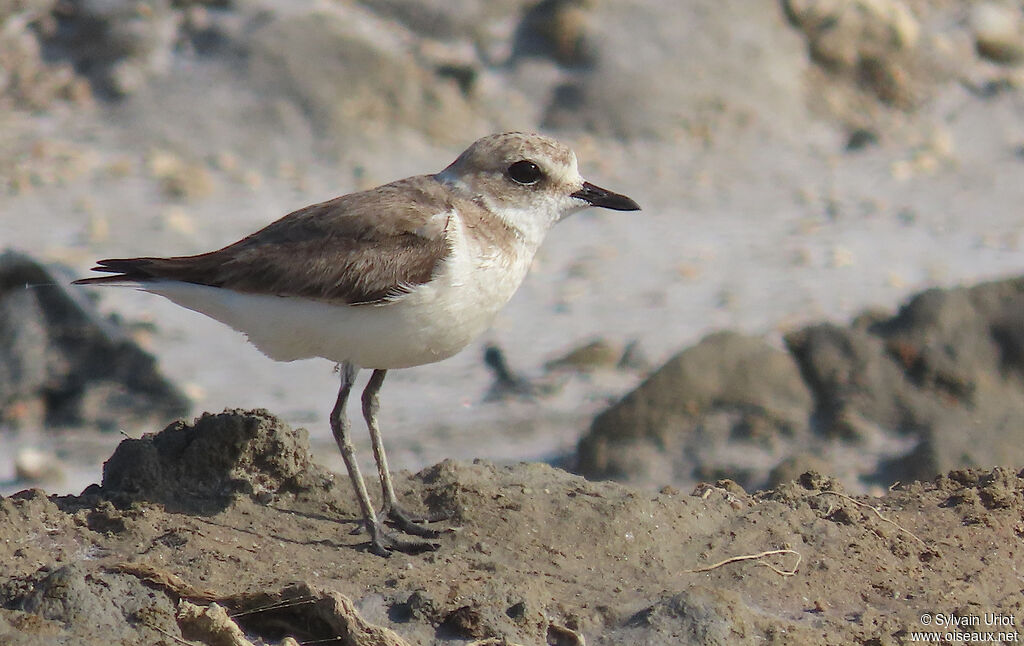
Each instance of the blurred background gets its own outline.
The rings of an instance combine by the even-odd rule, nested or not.
[[[1020,271],[1024,160],[1024,6],[1019,1],[917,0],[541,0],[147,0],[0,0],[0,249],[15,249],[45,263],[63,286],[101,258],[200,253],[222,246],[299,207],[410,175],[437,172],[477,137],[504,130],[543,131],[572,145],[587,179],[638,200],[641,213],[584,212],[552,230],[525,284],[485,337],[448,362],[390,373],[384,388],[381,422],[393,468],[415,470],[445,458],[577,463],[576,446],[595,418],[675,354],[715,330],[736,329],[783,353],[785,335],[820,320],[845,325],[865,309],[892,313],[915,292],[1011,276]],[[0,487],[5,494],[35,483],[52,492],[76,492],[100,478],[101,463],[120,439],[157,431],[179,415],[260,406],[309,431],[321,464],[344,471],[326,422],[338,382],[326,360],[273,363],[224,326],[151,295],[128,290],[65,289],[67,299],[98,308],[101,327],[113,315],[125,334],[157,359],[153,368],[170,382],[171,403],[130,415],[55,416],[53,378],[69,368],[40,350],[44,376],[27,386],[12,346],[25,340],[10,303],[46,288],[19,278],[0,295],[14,296],[0,313],[0,362]],[[656,473],[590,472],[656,486],[721,475],[758,487],[764,479],[712,465],[700,470],[677,465]],[[884,427],[848,445],[881,459],[919,449],[921,439]],[[492,345],[530,387],[502,389],[483,360]],[[369,460],[368,441],[357,422],[358,449]],[[762,472],[784,459],[774,444]],[[98,352],[91,361],[132,361]],[[822,447],[851,439],[824,434]]]

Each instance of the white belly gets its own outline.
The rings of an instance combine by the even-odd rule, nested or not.
[[[245,334],[254,345],[270,358],[281,361],[320,357],[336,362],[348,361],[362,368],[384,369],[403,368],[439,361],[454,355],[489,327],[498,311],[507,303],[527,272],[533,253],[518,253],[511,257],[479,257],[460,249],[455,251],[430,283],[419,286],[411,293],[386,304],[353,306],[315,301],[300,298],[244,294],[214,287],[168,281],[142,284],[139,288],[163,296],[182,306],[207,315]]]

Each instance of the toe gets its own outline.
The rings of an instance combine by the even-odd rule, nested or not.
[[[371,531],[370,549],[373,553],[383,557],[388,557],[394,551],[410,554],[416,554],[439,549],[440,543],[413,538],[400,538],[394,534],[381,528],[376,531]]]

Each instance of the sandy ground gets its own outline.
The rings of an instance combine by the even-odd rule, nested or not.
[[[409,507],[451,513],[436,553],[382,559],[365,550],[365,537],[349,532],[358,516],[347,485],[313,463],[305,441],[265,413],[238,412],[171,427],[159,437],[125,442],[108,465],[103,484],[75,497],[50,497],[31,490],[0,501],[0,638],[13,645],[126,643],[135,644],[279,644],[288,635],[304,643],[373,644],[898,644],[919,642],[916,631],[938,630],[937,644],[971,640],[1011,644],[1021,637],[1020,562],[1024,477],[1005,470],[953,472],[932,482],[899,486],[880,498],[850,498],[834,480],[812,473],[774,490],[751,495],[725,480],[686,493],[667,487],[657,494],[586,480],[541,464],[442,463],[413,476],[404,473],[397,485]]]

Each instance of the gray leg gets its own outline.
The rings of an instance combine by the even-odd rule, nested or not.
[[[357,373],[359,369],[346,362],[339,365],[341,376],[341,385],[336,403],[330,415],[330,424],[335,440],[341,452],[358,499],[365,523],[371,538],[371,551],[381,556],[388,556],[392,549],[407,552],[417,552],[437,548],[434,544],[418,541],[407,541],[399,539],[386,532],[375,513],[358,465],[350,435],[350,424],[345,413],[346,403]]]
[[[380,513],[381,518],[390,518],[403,532],[426,537],[435,537],[439,535],[438,531],[424,527],[408,513],[399,506],[391,478],[382,437],[377,419],[379,407],[379,393],[387,371],[382,369],[376,369],[373,373],[362,395],[362,409],[369,431],[383,494],[383,501]],[[443,520],[447,515],[436,518],[424,518],[425,521]]]

